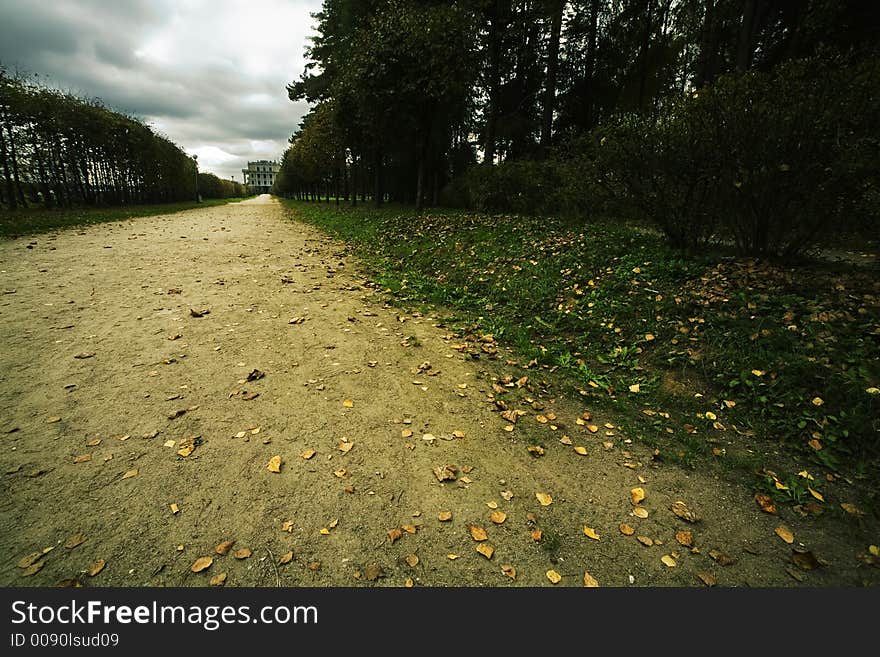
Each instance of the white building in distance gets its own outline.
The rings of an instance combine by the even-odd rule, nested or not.
[[[259,161],[248,162],[248,167],[242,170],[244,177],[244,183],[249,186],[252,191],[256,193],[269,193],[275,181],[276,176],[280,169],[280,164],[275,161],[261,160]]]

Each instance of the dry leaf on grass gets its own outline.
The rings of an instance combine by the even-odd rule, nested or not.
[[[311,459],[316,453],[316,451],[312,449],[308,449],[304,451],[300,454],[300,455],[302,459],[307,460]]]
[[[593,528],[584,525],[583,530],[584,535],[596,541],[600,540],[600,536],[597,534]]]
[[[405,557],[405,561],[410,567],[414,567],[418,564],[420,560],[418,556],[414,554],[410,554]]]
[[[694,512],[682,501],[678,500],[678,501],[673,502],[670,508],[676,516],[690,523],[695,523],[700,520],[699,516]]]
[[[499,525],[505,522],[507,515],[502,511],[494,511],[490,514],[490,518],[492,522]]]
[[[791,545],[794,541],[794,536],[792,532],[788,527],[784,525],[780,525],[774,529],[775,534],[786,543]]]
[[[698,572],[697,576],[706,586],[711,587],[716,586],[716,580],[715,576],[710,573],[702,572]]]
[[[650,547],[654,545],[654,543],[653,539],[647,536],[638,536],[637,539],[640,543],[648,547]]]
[[[446,465],[444,466],[438,466],[433,468],[433,472],[438,481],[442,482],[445,481],[455,481],[458,471],[455,465]]]
[[[236,539],[229,539],[222,542],[215,547],[215,552],[220,555],[226,555],[234,544]]]
[[[765,494],[760,493],[756,493],[754,497],[756,501],[760,507],[764,512],[772,514],[776,514],[776,508],[770,496]]]
[[[633,514],[637,517],[643,519],[647,518],[649,516],[649,512],[646,508],[639,506],[633,508]]]
[[[560,582],[562,578],[560,574],[554,570],[551,569],[546,572],[546,576],[549,581],[555,585]]]
[[[87,572],[90,577],[93,577],[100,573],[104,568],[107,562],[103,559],[99,559],[88,568]]]
[[[501,569],[502,574],[509,577],[514,580],[516,579],[516,573],[517,575],[516,569],[512,565],[506,564],[502,564]]]
[[[278,563],[282,565],[289,564],[292,560],[294,555],[293,551],[289,551],[284,554],[280,556]]]
[[[551,505],[553,500],[551,495],[541,492],[536,492],[535,496],[539,502],[543,506],[547,506]]]
[[[637,505],[645,499],[645,491],[640,487],[636,487],[631,490],[631,501],[633,505]]]
[[[348,441],[344,439],[338,443],[338,450],[344,454],[349,452],[353,447],[353,442]]]
[[[78,533],[68,538],[64,545],[65,548],[72,549],[82,544],[87,540],[85,536],[80,533]]]
[[[220,586],[224,585],[227,579],[227,573],[220,573],[220,574],[213,576],[209,582],[210,586]]]
[[[619,526],[619,531],[623,534],[627,536],[631,536],[635,533],[635,529],[629,525],[625,523],[621,523]]]
[[[237,559],[242,560],[248,558],[252,555],[252,551],[247,547],[243,547],[235,551],[232,555]]]
[[[721,566],[728,566],[733,564],[736,560],[728,555],[716,549],[709,550],[709,556],[714,560]]]
[[[583,579],[583,586],[590,588],[596,588],[600,587],[598,582],[589,572],[585,572]]]
[[[442,511],[438,513],[438,520],[442,522],[446,522],[451,520],[453,516],[452,512],[448,511]]]
[[[387,531],[387,533],[391,544],[400,539],[403,535],[401,529],[395,528]]]
[[[586,447],[582,446],[575,446],[573,449],[575,453],[576,453],[583,456],[587,455],[587,451]]]
[[[213,562],[213,558],[210,556],[204,556],[199,558],[191,565],[191,572],[197,573],[202,571],[210,567]]]
[[[693,543],[693,536],[692,532],[688,531],[678,531],[675,535],[676,541],[681,545],[685,547],[692,547]]]
[[[665,555],[661,557],[661,562],[665,565],[670,568],[676,567],[677,564],[674,558],[670,555]]]
[[[494,547],[487,543],[481,543],[476,546],[476,551],[488,559],[491,559],[494,553]]]
[[[282,462],[282,458],[280,455],[276,455],[271,457],[267,465],[268,470],[273,473],[280,473],[281,469]]]
[[[349,399],[345,399],[342,403],[343,406],[347,408],[352,408],[354,404],[353,400]]]
[[[486,532],[483,528],[472,524],[468,525],[468,529],[471,536],[475,541],[483,541],[487,540],[488,536]]]
[[[121,479],[128,479],[134,477],[138,475],[138,471],[137,467],[127,471],[122,475]]]

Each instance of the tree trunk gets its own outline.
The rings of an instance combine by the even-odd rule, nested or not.
[[[496,131],[500,91],[501,35],[505,26],[501,19],[502,4],[501,0],[497,0],[492,3],[489,18],[488,48],[489,52],[488,78],[487,82],[488,94],[488,100],[485,108],[484,147],[484,163],[493,164],[496,152]]]
[[[0,156],[2,156],[4,177],[6,192],[6,198],[10,209],[16,209],[18,205],[13,186],[13,180],[11,174],[9,163],[9,157],[5,135],[3,133],[2,127],[0,127]],[[4,114],[4,126],[5,124],[5,112]]]
[[[652,28],[653,10],[653,4],[654,0],[647,0],[645,8],[644,28],[640,53],[640,66],[637,110],[640,112],[644,110],[646,102],[648,67],[649,62],[648,53],[650,46]]]
[[[715,61],[717,53],[718,41],[715,0],[706,0],[704,19],[701,31],[700,47],[694,83],[698,89],[713,81],[715,74]]]
[[[562,20],[565,2],[561,0],[555,0],[551,22],[551,28],[547,66],[547,76],[546,80],[540,141],[541,150],[546,156],[551,144],[553,117],[555,105],[559,48],[560,43]]]
[[[751,67],[751,63],[754,50],[754,40],[756,9],[756,0],[745,0],[743,10],[743,14],[737,41],[736,72],[743,73]]]
[[[374,155],[374,165],[375,169],[374,174],[374,196],[373,200],[376,207],[380,207],[382,205],[384,193],[384,178],[383,155],[380,147],[376,147]]]

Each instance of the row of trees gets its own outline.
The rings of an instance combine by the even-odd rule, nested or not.
[[[213,174],[201,171],[198,175],[198,189],[199,195],[205,198],[219,199],[230,198],[237,198],[245,196],[249,194],[247,186],[234,180],[222,179]]]
[[[818,67],[859,66],[876,53],[876,35],[880,26],[880,6],[870,0],[548,0],[324,0],[302,78],[287,87],[291,100],[307,100],[313,105],[286,151],[276,192],[304,197],[371,198],[377,203],[390,199],[422,205],[440,202],[477,205],[475,197],[496,198],[508,204],[523,190],[506,184],[508,171],[529,173],[529,162],[597,162],[584,156],[601,131],[623,124],[635,126],[628,136],[635,140],[654,130],[688,127],[675,119],[699,93],[731,79],[755,80],[762,102],[779,102],[778,119],[801,113],[796,125],[811,140],[812,120],[798,105],[798,90],[789,85],[789,96],[774,99],[766,82],[779,79],[775,72],[788,61],[816,62]],[[762,135],[753,131],[749,167],[781,165],[754,159],[796,157],[805,153],[762,152]],[[808,89],[813,96],[833,96],[844,76],[822,76],[824,87]],[[749,120],[749,108],[726,114],[727,121]],[[750,96],[749,90],[715,96],[734,102]],[[609,171],[580,172],[600,183]],[[729,127],[722,123],[702,134],[717,136]],[[670,150],[664,164],[678,167]],[[834,130],[833,116],[821,128]],[[794,67],[801,80],[811,73]],[[583,200],[571,198],[569,205],[584,205]],[[624,143],[618,131],[615,144]]]
[[[197,163],[172,142],[135,118],[111,111],[98,101],[85,100],[10,75],[0,66],[0,158],[2,162],[2,181],[0,185],[0,203],[10,209],[38,204],[48,207],[80,205],[113,205],[168,202],[195,199]]]

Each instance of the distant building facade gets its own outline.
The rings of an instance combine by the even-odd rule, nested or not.
[[[262,160],[258,161],[248,162],[248,168],[242,169],[245,184],[249,186],[252,191],[256,193],[269,193],[275,181],[277,175],[280,169],[280,164],[275,161]]]

